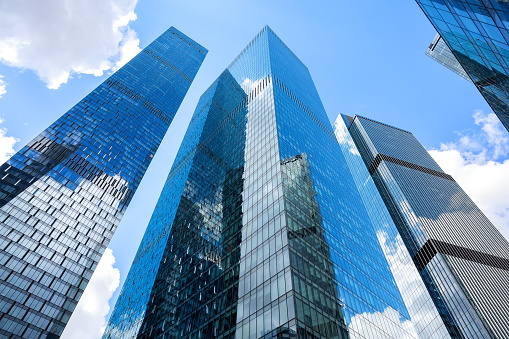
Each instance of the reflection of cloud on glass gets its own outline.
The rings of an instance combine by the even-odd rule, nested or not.
[[[401,211],[406,217],[407,222],[408,222],[411,227],[415,227],[419,225],[417,216],[416,215],[409,203],[406,199],[401,199],[399,203],[399,208],[400,206]]]
[[[477,210],[465,208],[442,212],[436,218],[431,218],[421,217],[422,224],[427,224],[427,227],[440,229],[440,232],[430,232],[430,236],[434,239],[464,247],[468,243],[468,247],[479,252],[486,252],[506,258],[509,258],[509,252],[507,248],[501,247],[486,248],[485,244],[479,241],[479,234],[465,229],[465,224],[468,223],[472,224],[483,225],[484,229],[482,235],[489,243],[495,244],[501,242],[505,242],[505,238],[503,234],[497,231],[486,217]],[[461,234],[461,239],[456,235]]]
[[[248,78],[245,78],[242,83],[241,86],[243,90],[247,93],[251,92],[260,82],[262,80],[252,80]]]
[[[367,211],[375,230],[380,230],[385,237],[389,237],[386,232],[393,234],[397,232],[374,183],[347,128],[342,116],[340,115],[336,121],[334,127],[335,134],[357,186],[366,207]],[[405,308],[403,316],[400,316],[401,313],[390,307],[381,307],[373,313],[367,312],[355,315],[350,318],[351,338],[359,338],[358,333],[365,338],[387,338],[390,336],[400,338],[417,338],[416,330],[409,319],[411,315]],[[389,262],[389,267],[393,277],[395,267],[400,267]],[[389,173],[389,183],[397,188],[397,184]],[[375,333],[377,327],[380,331]],[[379,165],[385,168],[383,163]],[[391,324],[388,328],[385,324]],[[386,175],[389,172],[383,171]],[[372,331],[366,328],[371,327]],[[401,287],[396,282],[396,286]],[[373,323],[368,325],[368,321]],[[403,298],[407,307],[405,298]]]
[[[248,78],[244,79],[240,86],[244,91],[247,96],[248,94],[248,100],[256,98],[257,100],[264,99],[266,91],[264,90],[269,83],[269,77],[264,77],[257,80],[252,80]],[[253,96],[249,96],[250,94]]]
[[[413,246],[417,244],[423,245],[428,238],[428,237],[410,203],[407,199],[409,197],[403,193],[402,188],[396,180],[388,166],[393,166],[393,164],[382,161],[378,167],[378,169],[375,173],[375,176],[380,176],[380,184],[387,188],[391,199],[390,199],[388,203],[393,210],[397,211],[398,216],[404,220],[405,233],[407,228],[410,230],[411,234],[412,243],[407,243],[408,246]],[[411,248],[410,251],[417,251],[417,248]],[[399,229],[397,230],[401,231],[403,230]]]
[[[338,118],[335,123],[334,126],[334,130],[336,138],[340,146],[346,146],[349,150],[350,153],[354,155],[360,156],[360,154],[353,140],[349,135],[345,123],[343,123],[343,121]]]
[[[387,338],[414,339],[418,337],[413,325],[411,321],[400,318],[400,313],[389,306],[382,312],[367,313],[367,312],[355,315],[351,318],[349,327],[352,332],[350,332],[352,338]],[[374,327],[373,324],[379,325]]]
[[[129,183],[126,179],[122,178],[120,174],[114,174],[113,176],[103,173],[98,176],[93,177],[89,179],[85,178],[80,178],[80,180],[77,180],[78,184],[77,187],[82,187],[86,190],[91,190],[94,185],[96,190],[100,190],[102,185],[106,182],[113,188],[106,189],[102,198],[102,201],[106,202],[114,208],[119,208],[121,204],[125,201],[132,192],[129,188]]]
[[[399,233],[393,240],[385,231],[378,231],[377,236],[383,251],[389,263],[390,267],[408,310],[416,330],[420,338],[428,338],[432,337],[443,338],[449,338],[449,335],[437,310],[406,248]],[[430,330],[435,331],[430,334]]]
[[[401,291],[411,291],[421,286],[417,283],[420,281],[417,270],[409,259],[409,255],[403,242],[401,236],[397,235],[393,241],[389,240],[387,232],[378,231],[377,236],[384,252],[389,261],[391,269],[396,277],[396,281]],[[413,303],[419,296],[414,294],[409,294],[409,298],[405,298],[409,303]],[[411,271],[415,271],[417,275],[407,275]]]

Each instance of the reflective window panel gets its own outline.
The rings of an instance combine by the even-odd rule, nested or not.
[[[437,34],[426,52],[426,55],[444,66],[448,68],[468,81],[472,81],[445,42],[440,36],[441,35]]]
[[[509,311],[509,243],[464,192],[451,176],[443,172],[424,148],[411,133],[364,117],[346,118],[348,129],[356,148],[379,192],[406,248],[427,289],[451,337],[456,338],[509,338],[509,319],[506,315]]]
[[[127,207],[200,66],[208,51],[174,28],[170,28],[124,66],[111,76],[0,167],[0,337],[59,338]]]
[[[308,70],[270,28],[266,26],[202,95],[107,327],[103,338],[417,338],[413,325],[346,162]]]
[[[439,47],[438,53],[433,53],[437,61],[461,75],[465,76],[455,64],[459,62],[459,68],[465,72],[481,93],[508,131],[509,129],[509,1],[502,0],[416,0],[447,46],[448,51]],[[434,48],[432,43],[430,49]]]
[[[393,221],[377,188],[348,130],[352,118],[341,114],[335,122],[334,129],[335,134],[362,198],[370,218],[374,226],[377,237],[391,268],[394,277],[396,281],[415,327],[416,331],[420,339],[433,338],[438,339],[451,337],[440,314],[440,309],[435,306],[432,298],[410,255],[396,226]]]

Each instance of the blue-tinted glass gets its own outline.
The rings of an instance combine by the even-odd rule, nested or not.
[[[417,270],[398,230],[392,219],[358,150],[348,130],[353,118],[342,115],[337,118],[334,127],[335,134],[362,198],[374,227],[379,242],[389,263],[394,277],[400,290],[419,338],[450,338],[449,332],[440,314],[440,309],[435,306],[433,300]]]
[[[388,223],[396,243],[405,246],[429,293],[451,337],[456,338],[503,338],[509,336],[509,323],[504,314],[508,312],[509,296],[506,286],[509,279],[509,244],[458,185],[451,176],[443,172],[411,133],[365,118],[357,116],[348,120],[351,139],[344,136],[343,140],[353,140],[357,151],[372,178],[365,173],[360,178],[366,177],[374,182],[394,223]],[[352,168],[358,172],[359,159],[348,160]],[[339,130],[338,134],[345,135],[345,131]],[[360,188],[361,193],[366,189]],[[403,292],[408,305],[408,300]]]
[[[28,338],[59,337],[127,207],[201,64],[208,51],[174,28],[170,28],[0,167],[0,302],[5,303],[0,314],[0,336],[14,334]]]
[[[509,33],[509,5],[507,1],[493,0],[480,1],[464,0],[416,0],[435,27],[448,48],[439,47],[439,54],[428,51],[428,55],[464,77],[468,75],[469,79],[473,82],[490,105],[505,127],[509,130]],[[433,43],[429,49],[435,48]]]
[[[448,68],[465,79],[471,82],[472,81],[468,75],[458,61],[450,49],[441,37],[437,34],[427,50],[426,55],[427,55],[444,66]]]
[[[344,338],[416,337],[408,313],[341,151],[308,70],[278,37],[266,26],[201,97],[184,139],[105,332],[104,338]]]

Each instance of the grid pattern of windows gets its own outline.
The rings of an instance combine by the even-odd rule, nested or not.
[[[470,78],[458,61],[443,39],[437,34],[425,54],[442,65],[448,68],[465,79],[471,82]]]
[[[408,313],[377,239],[345,160],[342,156],[331,126],[308,70],[295,58],[290,58],[284,49],[271,45],[271,56],[275,81],[274,94],[280,161],[286,165],[282,168],[286,221],[290,250],[290,257],[298,337],[325,338],[347,335],[351,338],[413,338],[414,334]]]
[[[421,8],[435,27],[438,33],[445,42],[457,61],[488,102],[505,127],[509,130],[509,3],[504,0],[416,0]]]
[[[122,217],[206,54],[206,50],[174,28],[170,28],[123,67],[115,73],[0,167],[0,336],[31,338],[58,338],[82,294],[98,262]]]
[[[418,270],[412,261],[412,257],[406,247],[400,234],[385,205],[366,166],[347,128],[353,119],[347,116],[341,115],[337,119],[334,126],[335,134],[362,198],[374,227],[375,232],[386,257],[390,265],[393,274],[406,305],[419,338],[434,338],[438,339],[445,338],[451,338],[446,326],[440,315],[440,311],[435,305]],[[379,159],[378,154],[375,159]]]
[[[506,338],[509,334],[509,320],[503,315],[508,311],[509,293],[503,286],[509,282],[507,267],[509,256],[509,244],[453,179],[444,176],[442,171],[416,139],[407,132],[360,117],[355,117],[348,129],[367,168],[371,167],[373,159],[382,159],[371,175],[408,251],[421,275],[452,337],[463,338]],[[397,159],[409,160],[409,154],[418,161],[415,168],[404,162],[400,163]],[[420,168],[427,163],[435,163],[427,171]],[[488,276],[493,279],[481,281],[480,276]],[[392,147],[386,147],[385,142],[393,142]],[[383,157],[378,157],[383,151],[388,153]]]
[[[338,158],[339,148],[307,68],[269,28],[265,27],[201,97],[185,137],[107,327],[104,338],[402,338],[415,337],[407,311],[365,211],[344,159]]]

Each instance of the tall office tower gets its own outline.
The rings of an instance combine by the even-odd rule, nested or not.
[[[353,118],[346,118],[349,132],[392,218],[402,240],[423,280],[446,327],[453,338],[509,338],[509,319],[506,315],[509,311],[509,244],[454,180],[450,175],[444,173],[424,148],[411,133],[365,118],[357,116]]]
[[[265,27],[201,97],[106,329],[105,338],[416,338],[413,326],[346,163],[307,68],[269,28]]]
[[[206,54],[205,49],[174,28],[170,28],[118,71],[112,75],[82,100],[0,167],[0,337],[58,338],[73,311],[170,124]]]
[[[424,339],[436,339],[453,338],[447,327],[449,322],[444,322],[440,309],[435,305],[432,297],[412,260],[412,257],[407,249],[401,236],[373,180],[347,127],[352,122],[352,118],[344,115],[339,115],[334,125],[334,132],[360,193],[369,216],[375,228],[376,235],[390,265],[391,269],[419,338]]]
[[[469,1],[465,0],[416,0],[449,48],[457,60],[497,115],[507,130],[509,129],[509,2],[502,0]]]
[[[436,35],[432,42],[428,48],[426,55],[454,72],[463,78],[471,82],[472,81],[461,65],[456,58],[453,53],[438,33]]]

